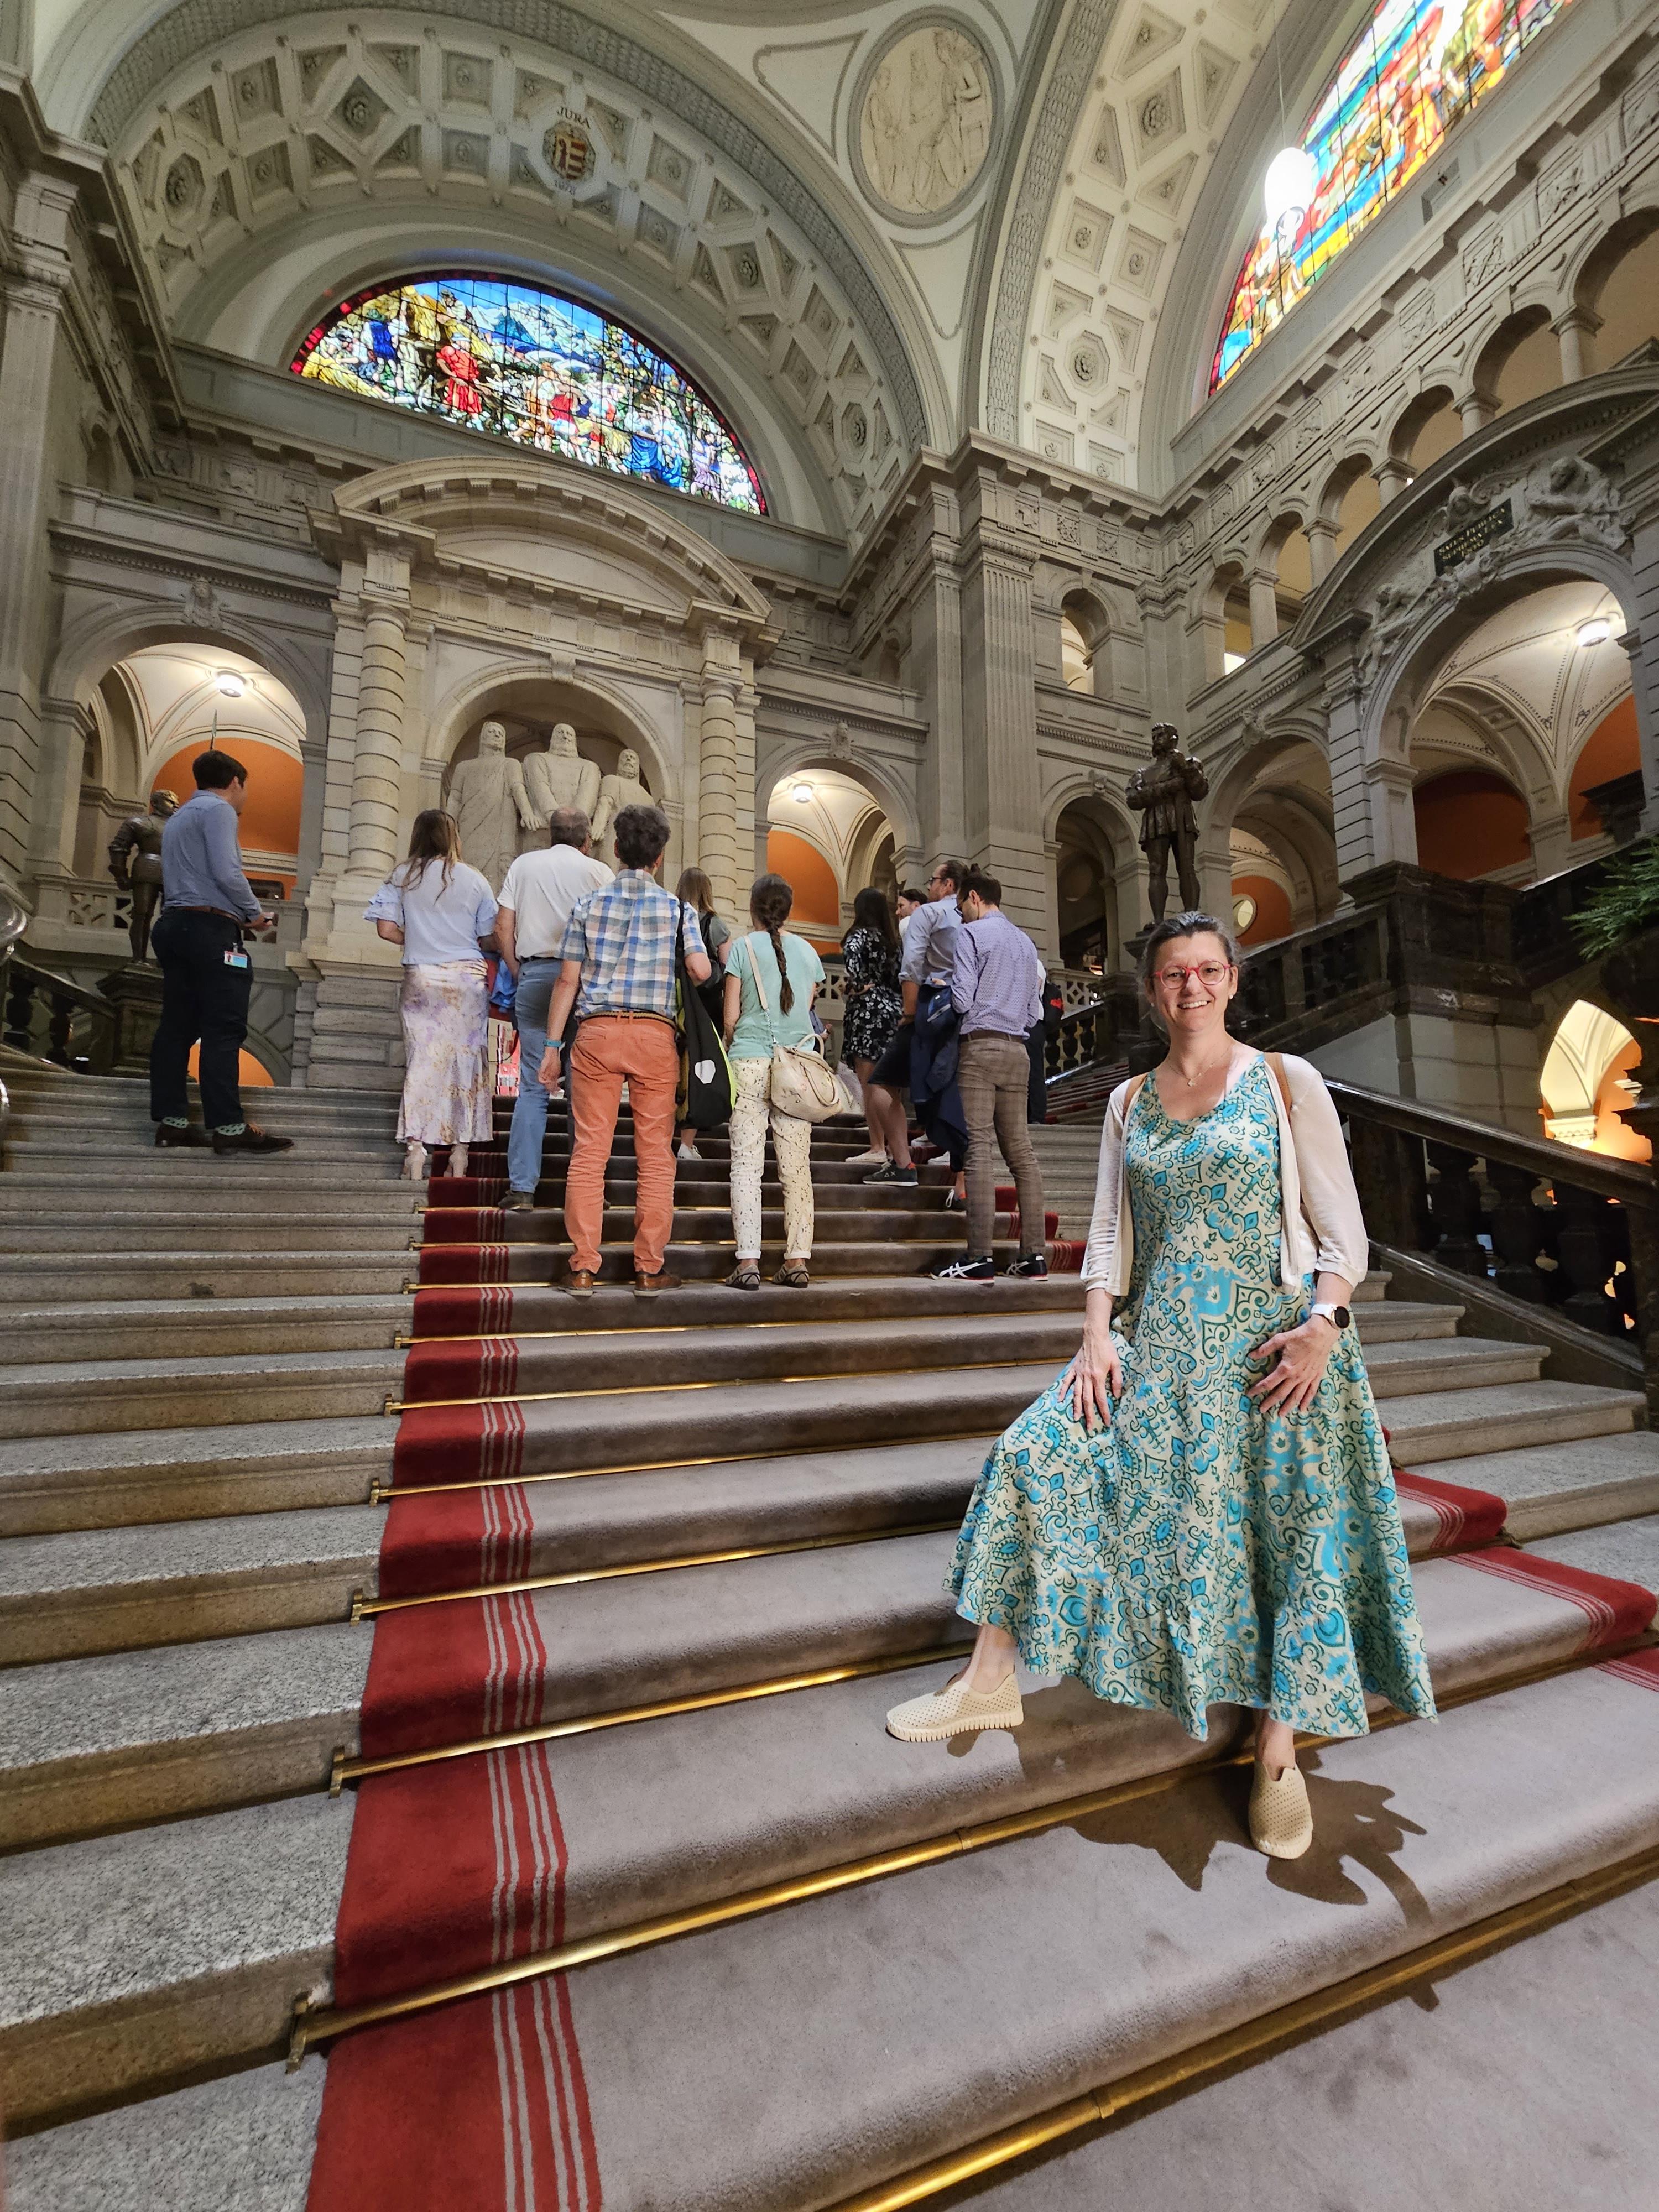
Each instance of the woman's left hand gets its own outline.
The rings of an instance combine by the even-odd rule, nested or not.
[[[1249,1395],[1266,1409],[1283,1413],[1298,1413],[1307,1409],[1316,1396],[1339,1334],[1334,1324],[1321,1316],[1312,1315],[1294,1328],[1278,1333],[1255,1347],[1249,1356],[1255,1361],[1279,1356],[1270,1371],[1250,1388]]]
[[[562,1063],[559,1048],[550,1042],[546,1048],[537,1072],[537,1080],[550,1094],[557,1091],[561,1081]]]

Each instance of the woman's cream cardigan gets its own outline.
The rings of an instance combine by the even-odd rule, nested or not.
[[[1279,1125],[1282,1197],[1281,1279],[1285,1285],[1300,1284],[1310,1273],[1331,1273],[1356,1286],[1369,1270],[1367,1236],[1336,1110],[1319,1071],[1304,1059],[1284,1054],[1282,1063],[1291,1100],[1288,1115],[1276,1083],[1271,1085]],[[1114,1090],[1105,1115],[1094,1207],[1083,1270],[1085,1287],[1105,1289],[1119,1300],[1129,1288],[1133,1254],[1133,1231],[1124,1164],[1125,1117],[1134,1081]]]

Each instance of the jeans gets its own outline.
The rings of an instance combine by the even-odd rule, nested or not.
[[[187,1070],[191,1046],[200,1040],[198,1080],[204,1124],[210,1128],[234,1128],[244,1121],[239,1087],[239,1054],[246,1031],[252,978],[249,965],[227,966],[225,955],[242,952],[243,932],[235,921],[210,912],[164,908],[152,931],[152,942],[162,975],[161,1012],[150,1054],[151,1117],[156,1121],[188,1118]]]
[[[997,1146],[1014,1174],[1018,1194],[1022,1255],[1045,1251],[1045,1212],[1041,1173],[1027,1125],[1030,1060],[1025,1039],[977,1031],[961,1041],[958,1081],[969,1134],[967,1185],[969,1257],[990,1257],[994,1240]]]
[[[571,1053],[573,1146],[566,1179],[564,1218],[573,1269],[597,1271],[600,1261],[606,1175],[624,1081],[630,1097],[635,1155],[635,1266],[647,1275],[660,1273],[672,1229],[676,1164],[672,1144],[680,1052],[674,1027],[666,1021],[597,1017],[584,1020]]]
[[[546,1046],[546,1024],[552,994],[562,963],[552,956],[526,959],[520,965],[514,1006],[520,1042],[520,1080],[507,1144],[507,1181],[512,1190],[534,1193],[540,1181],[549,1099],[537,1073]],[[564,1062],[567,1097],[570,1092],[568,1053]]]

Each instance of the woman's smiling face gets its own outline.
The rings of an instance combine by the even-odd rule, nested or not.
[[[1172,1033],[1194,1037],[1224,1030],[1226,1008],[1238,988],[1238,971],[1230,962],[1226,947],[1214,933],[1205,931],[1169,940],[1158,949],[1149,988],[1149,999]]]

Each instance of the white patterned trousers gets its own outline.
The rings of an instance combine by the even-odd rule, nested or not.
[[[811,1123],[774,1110],[769,1102],[770,1058],[732,1060],[735,1097],[730,1123],[730,1191],[738,1261],[759,1261],[763,1243],[762,1186],[765,1157],[765,1133],[769,1120],[782,1188],[785,1218],[785,1257],[802,1261],[811,1257],[815,1219],[810,1158]]]

